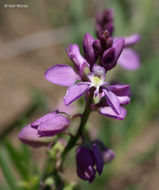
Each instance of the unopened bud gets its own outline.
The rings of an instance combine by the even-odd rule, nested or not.
[[[101,53],[102,51],[102,48],[100,40],[95,40],[92,45],[95,53],[98,57]]]

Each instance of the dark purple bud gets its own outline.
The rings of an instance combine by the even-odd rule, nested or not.
[[[83,146],[78,147],[76,151],[76,158],[77,174],[80,178],[84,180],[89,180],[87,181],[92,182],[93,181],[96,174],[96,170],[99,174],[100,175],[102,173],[104,165],[102,153],[96,143],[93,143],[92,146],[92,150],[91,148],[87,148]]]
[[[113,39],[114,38],[110,37],[107,39],[106,48],[107,49],[111,47],[112,47],[113,41]]]
[[[108,23],[102,28],[108,30],[111,36],[114,30],[114,23],[112,22],[110,22]]]
[[[112,48],[107,49],[103,54],[101,59],[102,63],[102,64],[107,71],[112,69],[112,68],[116,66],[117,62],[118,59],[124,47],[124,40],[123,38],[119,38],[113,42],[113,44]]]
[[[112,9],[106,9],[105,11],[104,9],[103,16],[105,18],[103,18],[105,22],[108,21],[113,21],[114,19],[114,13]]]
[[[102,12],[104,13],[99,13],[96,18],[96,25],[95,23],[96,32],[97,34],[102,31],[104,30],[108,30],[111,36],[114,30],[114,14],[112,10],[111,9],[107,9]]]
[[[98,37],[101,43],[102,47],[102,49],[103,51],[111,47],[112,47],[113,41],[113,39],[110,35],[108,31],[109,30],[104,30],[98,34]]]
[[[101,54],[102,50],[102,48],[100,40],[95,40],[93,43],[93,48],[96,55],[97,56],[99,56]]]
[[[98,37],[102,45],[105,46],[107,42],[107,40],[110,36],[109,32],[107,30],[103,30],[105,31],[102,31],[98,33]]]
[[[96,144],[97,144],[99,148],[101,151],[101,152],[105,150],[106,148],[107,150],[107,148],[101,140],[97,139],[92,142]]]
[[[115,54],[115,49],[113,48],[111,48],[105,51],[104,52],[102,56],[102,65],[105,66],[109,64],[114,60]]]
[[[95,53],[92,45],[95,40],[94,39],[91,35],[87,33],[88,34],[85,34],[83,42],[83,45],[84,55],[89,64],[91,64],[91,65],[95,63],[97,59],[97,57]]]
[[[99,174],[101,174],[103,170],[104,165],[103,160],[103,158],[100,150],[97,145],[98,144],[93,144],[92,147],[93,153],[95,160],[96,168]]]
[[[94,168],[94,158],[93,154],[91,150],[82,146],[81,146],[77,148],[76,153],[76,160],[77,174],[81,179],[89,181],[91,183],[94,179],[96,172]]]
[[[102,151],[102,155],[104,163],[105,164],[111,161],[115,158],[115,154],[113,150],[109,149],[104,149],[106,150]]]

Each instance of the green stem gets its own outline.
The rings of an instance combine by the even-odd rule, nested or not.
[[[94,93],[94,89],[93,87],[90,91],[90,94],[88,95],[88,99],[87,99],[84,111],[82,115],[80,124],[75,136],[71,136],[67,145],[62,153],[61,158],[62,162],[61,160],[61,167],[64,161],[64,159],[67,154],[74,146],[80,137],[82,133],[89,116],[89,115],[91,111],[91,106],[93,98]],[[54,178],[56,182],[56,188],[58,183],[58,182],[62,183],[59,174],[58,177],[57,179],[55,176],[56,173],[57,175],[58,173],[57,169],[53,168],[52,171],[46,171],[45,170],[45,174],[41,180],[41,181],[45,181],[43,180],[47,178],[46,177],[50,176],[54,176]],[[45,186],[40,188],[42,189],[40,190],[49,190],[46,188],[49,188]],[[48,163],[47,162],[47,167],[50,167]],[[47,168],[45,169],[47,170]]]
[[[91,106],[93,98],[94,93],[94,89],[93,88],[90,92],[90,93],[87,100],[86,105],[84,110],[83,115],[81,119],[80,125],[75,136],[71,137],[70,138],[70,139],[67,145],[62,154],[62,159],[64,159],[66,155],[74,146],[78,140],[80,136],[81,135],[87,121],[90,113],[91,111]]]

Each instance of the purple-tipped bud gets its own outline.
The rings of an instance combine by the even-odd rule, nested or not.
[[[85,34],[83,41],[83,45],[84,55],[88,63],[92,65],[93,64],[96,62],[97,58],[97,57],[94,51],[93,46],[92,46],[94,41],[95,41],[93,37],[89,34],[87,34],[89,33]]]
[[[18,136],[18,137],[23,143],[31,146],[35,148],[37,148],[43,146],[47,146],[52,140],[52,138],[48,137],[41,137],[38,133],[38,131],[34,128],[32,128],[30,124],[26,126],[20,131],[20,132]]]
[[[105,164],[110,162],[115,158],[115,154],[113,150],[109,149],[104,149],[106,150],[102,151],[102,155],[104,163]]]
[[[95,40],[92,45],[93,45],[94,53],[95,51],[96,56],[99,56],[101,54],[102,50],[102,48],[100,40]]]

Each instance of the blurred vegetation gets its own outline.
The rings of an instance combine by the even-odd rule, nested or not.
[[[132,99],[130,105],[127,106],[128,114],[125,120],[121,122],[102,117],[99,134],[99,138],[109,147],[115,148],[116,158],[111,164],[106,165],[103,174],[99,177],[97,177],[94,183],[90,184],[86,182],[81,182],[82,189],[94,190],[98,189],[103,190],[107,189],[138,190],[142,190],[143,188],[140,184],[140,175],[136,184],[128,183],[126,176],[123,186],[116,188],[109,182],[116,183],[118,177],[123,174],[123,168],[130,168],[130,170],[147,165],[159,154],[159,140],[155,141],[144,153],[133,154],[135,155],[125,163],[125,159],[131,150],[136,148],[133,146],[138,146],[138,140],[144,134],[152,128],[153,124],[159,126],[159,54],[159,41],[158,37],[159,29],[159,13],[158,15],[159,2],[152,0],[114,0],[110,1],[84,0],[70,0],[66,1],[58,0],[44,2],[36,0],[37,1],[32,2],[29,9],[30,13],[35,15],[44,22],[49,23],[51,27],[56,27],[73,26],[72,37],[71,42],[78,43],[81,45],[84,33],[88,32],[94,35],[93,22],[97,12],[101,11],[105,8],[112,8],[115,13],[115,35],[119,35],[123,36],[135,33],[141,34],[142,38],[141,42],[136,47],[136,51],[138,51],[141,58],[141,68],[137,71],[134,72],[126,71],[118,67],[114,71],[113,75],[114,79],[130,84],[132,93]],[[0,189],[5,190],[14,190],[19,189],[36,190],[39,181],[38,168],[34,161],[31,157],[31,153],[29,148],[22,144],[17,148],[10,142],[6,132],[5,136],[0,145],[0,166],[6,180],[7,184],[0,184]],[[30,114],[24,113],[18,121],[11,125],[16,127],[12,130],[22,127],[35,111],[44,112],[44,106],[39,111],[39,105],[45,105],[38,97],[33,100],[33,107],[36,109]],[[13,166],[18,174],[18,179],[13,172]],[[0,15],[5,13],[0,7]],[[17,180],[21,179],[23,181],[17,185]],[[129,172],[129,178],[131,178],[131,172]]]

